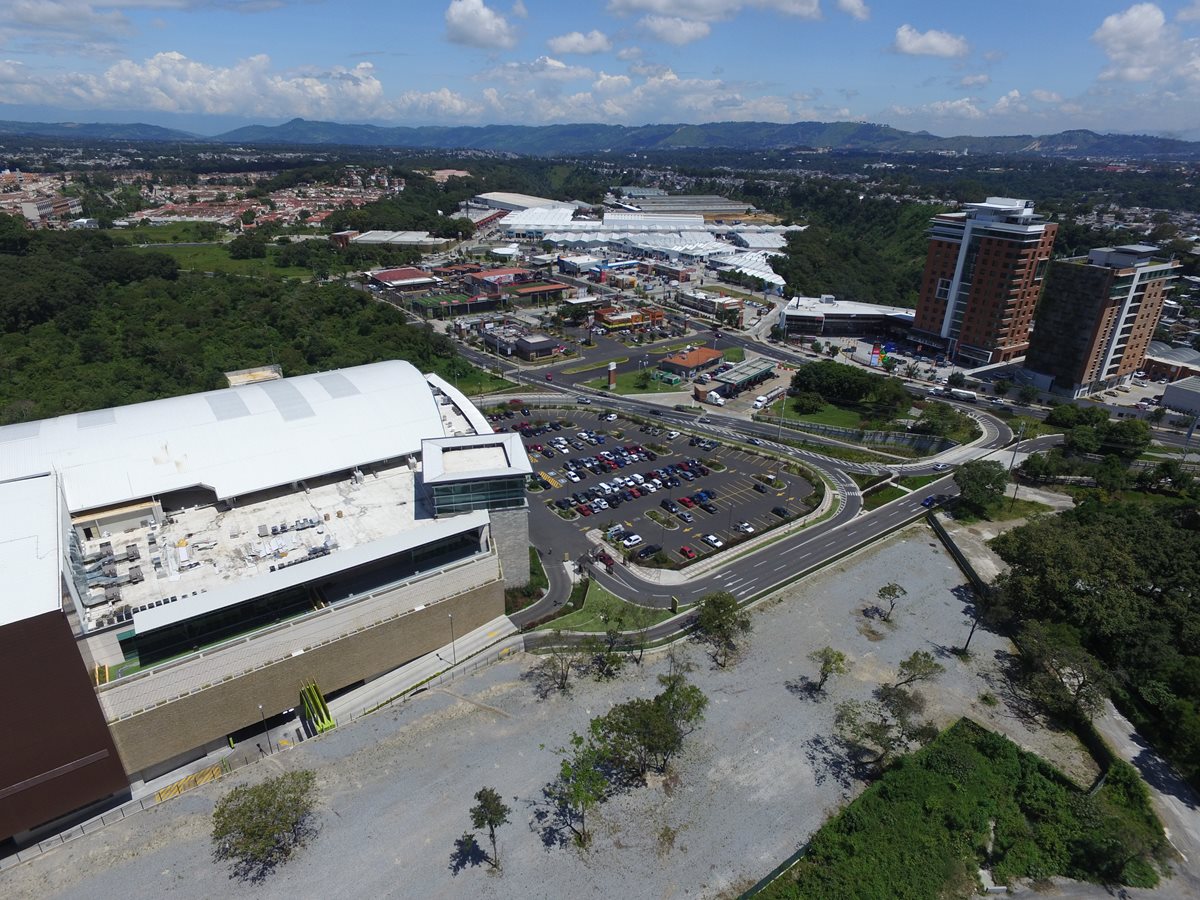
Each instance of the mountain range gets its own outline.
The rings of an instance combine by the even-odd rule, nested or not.
[[[1200,143],[1150,135],[1100,134],[1086,130],[1071,130],[1048,135],[968,136],[941,137],[927,132],[910,132],[879,124],[848,122],[802,122],[787,124],[744,122],[628,126],[593,124],[530,126],[511,125],[394,127],[314,121],[297,118],[275,126],[250,125],[209,137],[149,124],[0,122],[0,137],[23,135],[84,140],[197,142],[254,145],[389,147],[416,149],[471,149],[539,155],[603,152],[624,153],[691,149],[772,150],[803,148],[895,153],[953,151],[975,154],[1023,154],[1068,157],[1200,159]]]

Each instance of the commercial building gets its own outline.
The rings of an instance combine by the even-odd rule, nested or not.
[[[485,347],[489,350],[503,356],[517,356],[528,361],[549,357],[560,351],[560,342],[544,334],[533,333],[522,327],[508,324],[501,324],[482,330]]]
[[[878,336],[906,334],[914,323],[914,311],[909,309],[848,301],[838,301],[832,294],[818,297],[794,297],[780,309],[778,326],[786,337],[811,336]]]
[[[509,440],[492,434],[486,420],[455,387],[404,362],[388,361],[344,370],[244,384],[216,391],[0,427],[0,504],[21,514],[0,521],[0,559],[7,581],[0,607],[0,675],[12,686],[7,706],[17,733],[0,747],[0,840],[90,805],[247,736],[256,728],[294,718],[300,685],[315,684],[325,695],[371,680],[446,643],[447,614],[464,633],[504,613],[504,588],[528,582],[527,502],[517,488],[531,472],[527,456]]]
[[[1078,397],[1125,383],[1141,368],[1163,308],[1163,303],[1181,264],[1160,254],[1159,248],[1142,244],[1092,249],[1087,256],[1052,261],[1024,364],[1045,389]]]
[[[334,246],[345,248],[351,244],[378,245],[415,248],[425,252],[432,252],[450,247],[453,239],[433,236],[427,231],[397,231],[375,230],[360,232],[351,230],[333,233],[329,239]]]
[[[1192,376],[1169,385],[1165,390],[1161,405],[1170,410],[1192,415],[1200,415],[1200,376]]]
[[[931,219],[929,246],[912,336],[916,342],[945,350],[963,365],[978,366],[1007,361],[1023,356],[1028,346],[1030,327],[1049,262],[1057,226],[1034,213],[1032,201],[990,196],[984,203],[967,203],[963,212],[939,214]]]
[[[676,297],[676,302],[681,306],[717,320],[723,323],[741,327],[745,303],[741,298],[724,296],[701,290],[694,290],[681,290]]]
[[[429,290],[438,286],[442,283],[440,279],[421,269],[413,267],[403,267],[379,270],[368,273],[369,282],[379,287],[384,287],[405,293]]]
[[[499,296],[506,288],[535,280],[538,275],[531,270],[517,267],[499,267],[464,274],[462,278],[464,286],[471,290],[483,295]]]
[[[699,347],[683,351],[664,358],[659,364],[660,369],[687,379],[691,379],[705,370],[713,367],[723,360],[723,355],[719,350],[703,347]]]
[[[609,331],[629,331],[641,328],[660,326],[664,320],[664,314],[662,310],[656,307],[644,307],[636,309],[627,310],[616,307],[606,307],[595,310],[594,319],[596,325]]]
[[[474,196],[469,203],[478,207],[518,212],[529,209],[542,208],[561,208],[569,210],[575,210],[575,204],[568,202],[511,192],[489,192]]]
[[[1165,378],[1172,381],[1195,375],[1200,375],[1200,352],[1189,347],[1174,347],[1162,342],[1152,341],[1147,350],[1141,368],[1152,378]]]

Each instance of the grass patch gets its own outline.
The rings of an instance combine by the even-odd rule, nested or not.
[[[915,490],[925,486],[945,476],[938,474],[928,474],[926,475],[919,475],[907,476],[897,480],[897,484],[911,490]]]
[[[1011,496],[1007,496],[989,505],[984,511],[983,516],[959,506],[955,508],[952,513],[955,520],[963,524],[969,524],[984,520],[994,522],[1001,522],[1030,517],[1035,514],[1054,511],[1052,507],[1044,503],[1018,498],[1014,502]]]
[[[539,626],[537,630],[557,630],[602,633],[612,627],[633,627],[630,623],[636,622],[638,627],[648,627],[663,621],[674,615],[669,609],[652,609],[633,604],[618,598],[594,581],[589,581],[581,608]]]
[[[860,473],[850,472],[849,475],[859,488],[865,490],[885,480],[887,476],[882,474]]]
[[[745,351],[743,347],[739,346],[733,346],[722,351],[725,361],[735,363],[744,361],[745,357]]]
[[[813,837],[800,861],[758,895],[775,900],[786,898],[882,897],[935,898],[975,895],[975,868],[988,863],[997,882],[1007,884],[1016,879],[1061,876],[1088,881],[1152,888],[1158,881],[1155,863],[1165,855],[1166,844],[1161,827],[1150,808],[1147,790],[1131,767],[1119,762],[1110,769],[1105,786],[1092,798],[1039,757],[1023,751],[1007,739],[963,718],[923,749],[898,761],[884,777],[828,822]],[[996,829],[991,859],[985,859],[991,822]]]
[[[258,259],[231,259],[225,244],[207,244],[186,246],[161,246],[148,248],[144,251],[134,247],[135,252],[153,252],[164,253],[174,258],[183,271],[212,272],[258,277],[311,278],[312,272],[304,267],[277,267],[274,262],[279,250],[273,246],[267,246],[267,257]]]
[[[894,485],[888,485],[865,496],[863,501],[865,509],[869,511],[876,509],[894,500],[898,499],[907,495],[907,492]]]
[[[628,357],[614,359],[597,362],[591,362],[568,368],[561,370],[565,374],[579,374],[600,369],[607,369],[609,362],[615,362],[620,364],[628,361]]]
[[[1009,410],[1002,408],[998,409],[988,409],[987,411],[1004,419],[1013,432],[1017,434],[1023,425],[1025,440],[1044,435],[1065,433],[1065,429],[1061,426],[1050,425],[1042,420],[1028,416],[1011,414]]]
[[[642,373],[637,371],[617,373],[614,393],[618,395],[629,395],[650,393],[687,392],[686,383],[675,386],[659,381],[651,379],[642,384]],[[599,390],[608,390],[608,380],[606,376],[586,382],[584,386]]]
[[[862,424],[862,416],[858,411],[829,404],[826,404],[822,409],[816,412],[797,416],[797,421],[825,425],[850,429],[859,429]]]
[[[689,347],[698,347],[706,345],[706,341],[701,340],[696,341],[680,342],[667,345],[648,348],[648,353],[667,355],[684,350]]]
[[[537,601],[549,586],[548,578],[542,563],[541,556],[536,547],[529,547],[530,579],[527,585],[505,589],[505,614],[509,615],[527,607]]]

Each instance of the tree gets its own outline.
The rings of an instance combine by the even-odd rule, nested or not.
[[[270,778],[256,785],[242,785],[234,788],[217,802],[212,817],[213,827],[211,836],[214,860],[231,862],[231,875],[254,882],[260,881],[285,862],[316,833],[312,821],[315,799],[315,773],[310,770],[297,770]]]
[[[1013,388],[1013,382],[1007,379],[999,379],[993,383],[993,391],[996,396],[1002,397],[1008,394]]]
[[[948,376],[947,381],[948,386],[954,388],[963,388],[966,384],[966,375],[960,371],[954,371]]]
[[[569,745],[556,751],[562,758],[559,775],[550,792],[567,816],[566,821],[580,846],[586,847],[591,840],[587,827],[587,814],[604,796],[610,785],[603,771],[605,753],[602,748],[576,733],[572,733]]]
[[[564,692],[568,690],[571,673],[579,664],[581,657],[581,650],[567,641],[560,630],[555,629],[552,633],[552,641],[548,650],[547,665],[553,685],[559,690]]]
[[[891,582],[881,587],[877,593],[877,597],[881,603],[886,603],[888,607],[882,618],[884,622],[890,622],[894,610],[899,601],[903,599],[907,595],[907,591],[901,586]]]
[[[1020,643],[1027,663],[1026,685],[1042,705],[1054,714],[1076,716],[1089,719],[1103,709],[1111,680],[1105,668],[1080,644],[1078,631],[1067,625],[1049,625],[1031,622],[1022,630]]]
[[[1003,497],[1008,481],[1008,475],[1004,467],[1000,462],[989,460],[971,460],[960,466],[955,472],[953,477],[959,489],[961,500],[966,507],[978,513],[983,513],[988,506]]]
[[[502,800],[497,791],[490,787],[483,787],[475,795],[476,805],[470,811],[473,827],[479,829],[487,827],[492,849],[491,864],[498,869],[500,865],[496,842],[496,829],[509,822],[510,809]]]
[[[1018,391],[1018,398],[1024,405],[1029,405],[1035,402],[1038,398],[1040,392],[1035,386],[1026,384],[1021,386]]]
[[[899,688],[913,684],[931,681],[944,672],[946,668],[936,661],[928,651],[915,651],[911,656],[901,662],[898,669],[898,678],[891,687]]]
[[[819,667],[819,678],[815,690],[820,693],[831,676],[838,675],[845,675],[848,669],[847,660],[845,653],[826,646],[809,654],[809,660]]]
[[[696,624],[697,634],[709,645],[714,661],[720,667],[725,668],[732,654],[737,651],[737,640],[751,630],[750,616],[739,608],[737,600],[730,592],[714,592],[701,597]]]

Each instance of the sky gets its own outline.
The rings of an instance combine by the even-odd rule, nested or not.
[[[335,0],[2,0],[0,19],[0,118],[42,121],[141,121],[211,134],[248,122],[272,124],[296,117],[387,125],[534,124],[597,122],[627,125],[724,121],[867,121],[943,135],[1042,134],[1073,128],[1200,138],[1200,0],[1128,3],[1103,0],[962,0],[952,3],[917,0]]]

